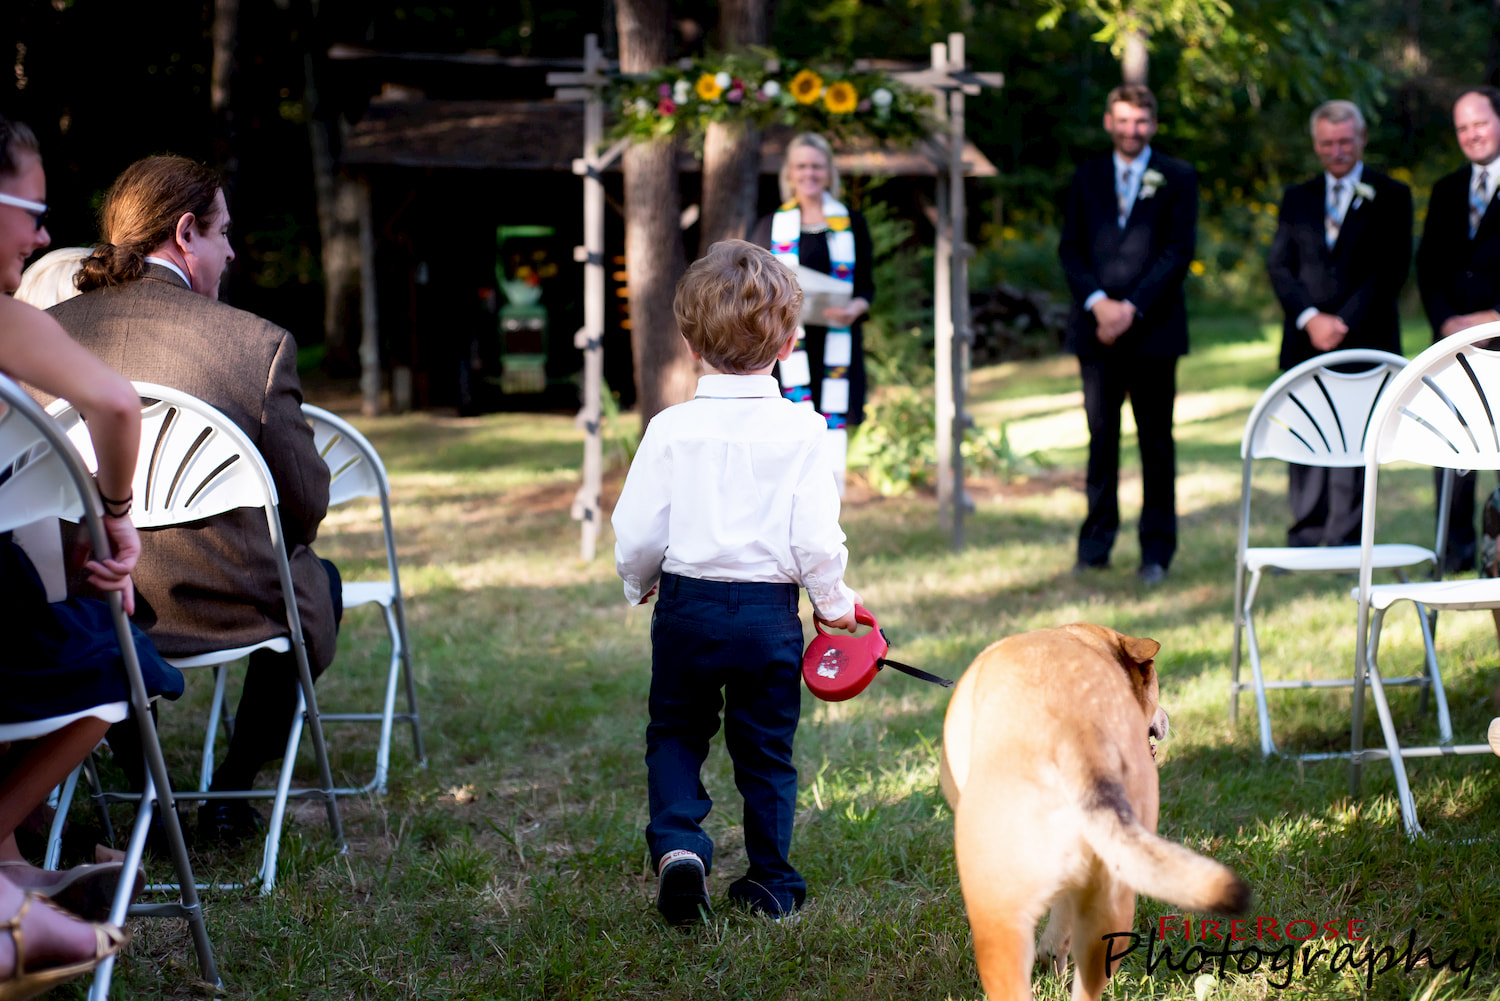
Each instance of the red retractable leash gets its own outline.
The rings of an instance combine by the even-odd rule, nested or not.
[[[855,622],[872,627],[863,637],[824,631],[822,622],[814,619],[817,634],[806,649],[802,663],[802,674],[809,690],[821,700],[835,702],[848,700],[859,694],[868,686],[882,666],[889,666],[920,680],[951,688],[955,682],[886,658],[889,644],[873,615],[863,607],[855,605]]]

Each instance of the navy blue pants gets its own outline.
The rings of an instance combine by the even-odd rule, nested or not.
[[[734,766],[735,783],[744,801],[743,827],[749,865],[747,874],[729,887],[729,899],[773,913],[791,912],[803,903],[807,884],[789,861],[798,776],[792,761],[793,741],[800,713],[800,664],[803,646],[796,584],[713,582],[664,573],[652,621],[652,671],[646,756],[650,817],[645,833],[654,863],[670,850],[687,849],[696,852],[711,869],[713,843],[700,826],[713,804],[701,780],[701,769],[723,710],[726,746]]]

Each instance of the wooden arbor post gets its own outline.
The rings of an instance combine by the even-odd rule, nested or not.
[[[962,444],[964,433],[973,423],[965,409],[970,349],[974,339],[970,316],[967,264],[975,249],[966,242],[967,214],[964,178],[968,168],[963,159],[965,140],[965,95],[977,95],[983,87],[1003,87],[1003,74],[971,72],[967,69],[963,33],[951,33],[947,42],[933,44],[930,69],[894,75],[910,86],[924,86],[935,92],[938,115],[947,128],[932,138],[941,157],[933,156],[936,178],[937,227],[934,268],[935,354],[935,415],[938,467],[939,523],[951,530],[954,549],[963,548],[963,517],[973,506],[963,487]]]
[[[575,421],[585,432],[582,482],[572,503],[571,516],[581,522],[581,554],[583,561],[593,560],[602,524],[602,410],[603,346],[606,289],[604,265],[605,197],[601,174],[624,150],[629,141],[623,139],[606,151],[599,152],[604,136],[604,106],[602,91],[609,81],[608,69],[594,33],[585,38],[584,68],[582,73],[548,73],[547,84],[559,88],[555,94],[556,100],[582,100],[585,106],[583,156],[573,161],[573,172],[584,179],[584,223],[583,244],[574,248],[574,259],[584,264],[584,325],[574,335],[575,346],[584,352],[584,378],[581,407]]]

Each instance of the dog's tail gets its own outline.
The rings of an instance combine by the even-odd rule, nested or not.
[[[1249,909],[1250,887],[1226,866],[1148,831],[1135,814],[1120,784],[1109,780],[1098,780],[1089,799],[1083,804],[1084,836],[1096,853],[1122,881],[1141,893],[1192,911],[1240,914]]]

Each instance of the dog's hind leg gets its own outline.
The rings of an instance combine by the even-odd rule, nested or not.
[[[1052,972],[1059,976],[1065,974],[1072,936],[1074,917],[1071,895],[1065,893],[1055,899],[1038,947],[1038,957],[1049,961]]]
[[[1114,971],[1106,968],[1109,942],[1103,936],[1118,932],[1130,932],[1135,909],[1135,894],[1126,884],[1110,880],[1087,899],[1078,900],[1078,914],[1074,929],[1072,955],[1076,967],[1071,1001],[1097,1001]]]

